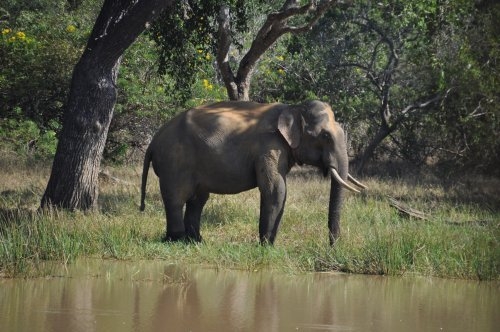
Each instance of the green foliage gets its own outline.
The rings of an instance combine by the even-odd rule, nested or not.
[[[100,1],[92,1],[73,10],[67,7],[67,1],[53,1],[8,1],[2,5],[8,19],[0,23],[0,58],[2,62],[0,69],[0,127],[3,144],[10,144],[15,149],[45,157],[54,155],[56,140],[55,133],[59,130],[64,103],[67,97],[72,69],[78,59],[91,27],[90,23],[95,19],[96,10],[91,10],[92,6],[99,5]]]
[[[23,155],[33,155],[36,157],[44,158],[51,157],[55,154],[57,143],[56,131],[58,126],[57,122],[53,122],[51,128],[43,130],[33,121],[22,117],[22,112],[18,107],[14,111],[17,116],[3,119],[0,119],[0,148],[3,150],[13,150]]]
[[[78,59],[83,45],[90,30],[89,22],[95,18],[88,13],[88,9],[84,8],[79,11],[67,12],[63,5],[67,1],[59,1],[54,7],[42,5],[46,2],[39,2],[36,9],[19,11],[17,16],[11,16],[9,21],[2,23],[2,35],[0,41],[0,56],[4,65],[0,68],[0,108],[3,114],[11,114],[12,110],[17,107],[22,109],[25,116],[43,127],[53,119],[60,119],[62,107],[67,95],[72,68]]]
[[[335,6],[308,34],[282,37],[260,60],[251,83],[252,99],[258,101],[300,102],[306,99],[320,99],[331,103],[338,119],[346,124],[352,155],[357,156],[364,151],[380,125],[381,90],[374,84],[390,73],[390,109],[394,121],[406,106],[449,91],[445,100],[420,111],[411,112],[403,117],[400,127],[376,150],[375,159],[396,158],[418,165],[429,163],[442,166],[450,175],[450,170],[474,169],[483,172],[497,173],[500,153],[498,95],[500,43],[498,26],[500,6],[492,1],[480,5],[472,0],[447,1],[425,0],[411,1],[357,1],[348,6]],[[186,108],[228,98],[216,68],[217,18],[221,3],[230,7],[233,47],[230,51],[230,65],[238,64],[262,23],[263,15],[283,5],[283,1],[194,0],[177,3],[125,52],[118,77],[119,93],[105,154],[106,159],[115,162],[133,161],[140,157],[150,137],[164,121]],[[68,92],[73,67],[80,56],[103,0],[50,0],[23,1],[5,0],[0,7],[3,20],[0,24],[0,129],[2,146],[26,153],[52,156]],[[387,41],[391,41],[398,58],[397,68],[388,68],[392,49]]]
[[[381,126],[380,113],[384,89],[389,89],[388,108],[392,116],[389,124],[400,120],[399,128],[376,149],[375,159],[397,158],[419,165],[428,164],[446,166],[446,170],[470,168],[484,172],[496,172],[499,161],[498,129],[500,125],[498,113],[498,56],[500,47],[498,37],[499,4],[491,4],[479,11],[474,1],[443,1],[424,0],[415,2],[399,1],[357,2],[347,9],[335,9],[328,13],[308,35],[292,37],[288,43],[287,73],[291,73],[280,89],[269,89],[267,81],[261,88],[269,95],[263,100],[281,98],[295,101],[306,97],[311,92],[319,98],[330,101],[339,119],[346,123],[353,155],[361,155]],[[429,99],[439,94],[448,96],[445,100],[404,114],[400,112],[408,106]]]
[[[251,1],[239,0],[224,1],[218,0],[194,0],[190,1],[179,2],[170,10],[165,12],[153,25],[149,32],[149,36],[156,42],[159,50],[159,70],[161,74],[167,74],[175,81],[171,90],[181,102],[185,102],[192,96],[196,96],[198,82],[207,79],[214,85],[218,81],[216,73],[215,58],[217,47],[217,20],[221,5],[229,6],[230,12],[233,43],[236,47],[234,54],[238,53],[243,46],[242,41],[246,39],[244,35],[248,30],[258,11],[262,12],[264,8],[282,3],[274,0],[271,5],[260,0]]]
[[[454,111],[441,114],[437,122],[441,126],[433,126],[434,131],[439,127],[447,129],[441,139],[453,142],[453,146],[447,146],[441,141],[447,150],[442,155],[442,159],[450,166],[457,164],[468,169],[472,169],[499,174],[498,167],[500,160],[500,142],[498,138],[500,123],[500,119],[498,86],[500,81],[500,40],[499,36],[500,30],[497,23],[500,19],[500,4],[495,4],[488,8],[476,11],[474,16],[464,23],[465,28],[453,34],[444,29],[435,41],[435,47],[441,52],[436,52],[437,67],[441,70],[443,84],[451,88],[451,96],[444,102],[444,107]]]
[[[295,91],[290,92],[296,85],[294,80],[295,76],[293,72],[289,72],[289,65],[293,60],[289,59],[289,55],[285,47],[283,47],[283,41],[278,41],[275,46],[264,55],[259,63],[259,65],[252,78],[252,100],[263,102],[273,102],[286,100],[292,102],[307,99],[302,97],[307,93],[299,88]],[[297,97],[297,91],[299,91],[300,95]]]
[[[62,116],[69,90],[72,71],[82,52],[101,6],[102,0],[84,1],[9,1],[3,4],[3,9],[8,15],[8,20],[0,23],[0,56],[3,64],[0,68],[0,113],[2,136],[2,145],[20,152],[46,157],[52,157],[57,134],[61,127]],[[140,36],[136,42],[124,53],[117,82],[119,90],[114,119],[111,126],[105,151],[105,159],[114,162],[126,162],[138,159],[150,137],[162,123],[187,106],[196,106],[209,101],[225,99],[225,92],[215,79],[212,52],[197,47],[192,55],[197,64],[196,79],[192,81],[193,98],[181,98],[176,87],[176,80],[165,74],[158,74],[159,62],[159,53],[153,42],[145,36]],[[179,74],[184,71],[179,66]]]
[[[157,43],[159,51],[159,72],[174,77],[174,90],[177,97],[184,102],[192,96],[191,88],[194,84],[196,73],[202,68],[207,68],[204,57],[199,55],[209,55],[214,54],[216,28],[214,23],[214,16],[220,4],[216,1],[194,1],[190,2],[178,2],[172,9],[165,12],[153,25],[149,32],[149,36]]]

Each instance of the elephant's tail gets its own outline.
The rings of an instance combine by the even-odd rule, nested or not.
[[[146,188],[147,180],[150,164],[152,158],[152,154],[151,149],[149,146],[145,154],[144,160],[142,177],[141,192],[141,196],[140,211],[144,211],[145,209],[145,204]]]

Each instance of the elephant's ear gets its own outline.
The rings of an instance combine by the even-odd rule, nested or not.
[[[298,147],[300,142],[301,126],[300,118],[296,116],[293,111],[287,108],[282,111],[278,119],[278,129],[281,134],[285,139],[291,148],[294,149]]]

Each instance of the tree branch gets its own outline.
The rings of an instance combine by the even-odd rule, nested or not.
[[[86,47],[85,52],[94,54],[94,56],[99,57],[101,63],[112,67],[127,48],[134,42],[137,37],[164,9],[172,4],[176,0],[139,0],[135,1],[123,0],[110,2],[107,6],[103,7],[97,19]]]
[[[437,94],[432,97],[429,98],[424,101],[415,103],[407,106],[400,112],[400,114],[396,120],[391,124],[390,128],[393,130],[401,123],[404,121],[406,115],[416,110],[422,109],[427,107],[432,104],[440,101],[446,99],[449,93],[452,89],[450,88],[443,94]]]
[[[293,34],[305,32],[311,29],[317,22],[325,13],[329,9],[338,1],[325,1],[321,3],[316,7],[313,3],[308,12],[313,15],[307,24],[299,27],[285,27],[286,33],[295,33]]]
[[[261,56],[275,43],[278,38],[287,33],[299,33],[309,30],[322,16],[322,15],[338,1],[334,0],[324,0],[318,4],[311,0],[307,4],[300,6],[298,0],[286,0],[281,9],[277,12],[271,13],[267,16],[266,20],[258,32],[247,53],[243,56],[235,76],[229,65],[229,58],[228,54],[231,42],[230,33],[229,11],[228,7],[222,7],[219,16],[219,43],[217,53],[217,61],[230,99],[241,99],[248,100],[250,80],[256,65]],[[307,22],[301,26],[289,26],[288,22],[290,18],[311,15]]]
[[[219,26],[218,31],[218,46],[216,58],[221,75],[225,84],[229,99],[233,100],[238,99],[237,85],[236,84],[234,75],[229,62],[229,52],[231,43],[230,30],[230,16],[229,7],[225,5],[222,5],[219,12],[218,21]]]
[[[369,67],[365,65],[359,63],[353,62],[349,62],[347,63],[339,64],[338,67],[353,67],[361,69],[365,72],[366,76],[370,81],[377,89],[378,93],[382,93],[382,88],[379,83],[378,77],[376,76],[375,75],[374,71]]]

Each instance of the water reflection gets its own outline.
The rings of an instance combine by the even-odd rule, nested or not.
[[[60,277],[32,280],[0,280],[0,324],[2,331],[157,331],[494,331],[500,324],[500,284],[420,278],[397,278],[318,274],[291,276],[262,272],[219,271],[206,269],[183,269],[161,262],[124,263],[120,262],[85,261],[74,265]]]

